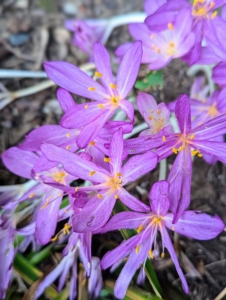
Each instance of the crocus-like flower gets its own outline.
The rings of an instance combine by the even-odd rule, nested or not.
[[[101,266],[104,270],[120,259],[128,257],[127,261],[116,282],[114,291],[115,295],[118,299],[122,299],[125,295],[128,286],[134,274],[141,264],[146,262],[146,259],[150,258],[153,259],[159,252],[159,248],[157,244],[157,233],[160,232],[162,240],[162,250],[161,257],[165,257],[165,248],[167,248],[181,279],[185,292],[188,293],[188,285],[181,269],[169,235],[167,231],[167,228],[185,236],[201,240],[206,240],[214,238],[223,230],[225,226],[221,219],[217,216],[213,217],[198,211],[187,211],[182,214],[176,224],[173,224],[173,215],[168,212],[170,202],[168,198],[169,183],[166,181],[161,181],[154,184],[149,194],[150,206],[152,212],[148,214],[131,212],[123,212],[116,215],[99,231],[104,232],[123,228],[130,229],[137,229],[137,235],[124,242],[115,249],[106,253],[101,262]]]
[[[180,130],[180,133],[175,133],[162,135],[162,145],[160,145],[160,136],[154,137],[139,137],[136,139],[132,139],[124,142],[127,153],[139,153],[159,147],[156,151],[161,160],[173,153],[178,154],[169,174],[168,180],[170,183],[170,189],[169,198],[171,202],[170,204],[170,208],[175,215],[174,223],[176,222],[180,215],[188,206],[190,202],[190,191],[191,183],[192,163],[191,156],[197,155],[201,158],[204,153],[210,155],[216,159],[226,163],[226,144],[222,142],[212,141],[213,138],[223,135],[226,131],[226,115],[224,114],[207,122],[202,125],[195,128],[191,129],[191,123],[189,97],[186,95],[181,95],[177,101],[175,109],[175,112]]]
[[[142,49],[141,42],[135,42],[126,53],[121,62],[115,81],[112,74],[110,62],[110,57],[106,49],[99,43],[94,43],[94,60],[97,68],[96,77],[100,79],[102,86],[79,69],[71,64],[64,62],[46,62],[44,65],[47,75],[57,84],[67,90],[78,95],[91,99],[96,101],[78,105],[74,108],[68,111],[63,117],[61,121],[61,125],[66,128],[72,129],[76,128],[81,129],[81,133],[77,139],[77,143],[80,148],[83,148],[96,137],[106,122],[114,113],[116,109],[121,108],[127,115],[132,122],[134,118],[134,110],[132,104],[125,100],[132,88],[136,79],[139,70],[142,53]]]
[[[109,20],[66,20],[65,22],[65,26],[66,28],[74,33],[73,43],[77,46],[85,53],[89,56],[90,61],[94,60],[93,59],[93,44],[96,42],[100,42],[100,40],[102,36],[108,21]]]
[[[122,165],[123,144],[122,129],[118,129],[113,135],[109,150],[109,157],[104,158],[105,161],[109,163],[110,172],[95,164],[89,161],[86,161],[66,150],[55,146],[46,144],[41,147],[42,151],[47,158],[52,161],[56,161],[62,164],[64,169],[71,174],[80,178],[97,183],[92,186],[82,187],[76,187],[75,191],[98,191],[98,193],[92,197],[80,212],[73,217],[73,227],[76,232],[82,232],[93,231],[99,228],[105,224],[110,216],[112,210],[117,199],[119,199],[128,207],[136,211],[147,211],[148,207],[125,190],[123,186],[130,182],[135,180],[155,168],[158,159],[156,154],[149,152],[142,155],[134,156],[123,166]],[[71,194],[75,188],[71,188]]]

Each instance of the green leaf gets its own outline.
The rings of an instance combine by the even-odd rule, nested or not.
[[[150,88],[151,86],[154,90],[158,87],[162,88],[163,86],[163,77],[162,70],[157,70],[159,71],[150,71],[145,78],[141,80],[137,80],[135,84],[135,88],[139,89],[140,90],[145,90]]]
[[[29,260],[29,263],[32,265],[36,265],[40,263],[50,255],[51,253],[52,248],[53,244],[50,244],[50,245],[46,247],[42,250],[40,252],[36,252]]]

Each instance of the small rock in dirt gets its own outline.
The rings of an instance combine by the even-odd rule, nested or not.
[[[54,39],[57,43],[62,44],[69,42],[70,42],[71,38],[69,31],[62,27],[56,27],[58,28],[54,29],[53,34]]]
[[[29,35],[25,33],[20,33],[18,34],[11,34],[9,37],[9,41],[12,46],[19,46],[24,44],[28,42],[29,40]]]
[[[77,14],[77,6],[73,3],[71,2],[67,2],[62,5],[62,6],[64,13],[66,13],[68,15],[73,15],[73,16]]]

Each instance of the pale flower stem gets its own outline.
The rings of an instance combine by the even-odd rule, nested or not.
[[[46,72],[42,71],[32,71],[20,70],[4,69],[0,69],[0,78],[47,78],[47,76]]]
[[[159,181],[162,180],[166,180],[167,166],[167,160],[166,158],[160,161],[159,177]]]
[[[132,132],[124,135],[124,139],[128,139],[134,135],[135,135],[140,132],[148,128],[148,125],[144,122],[138,125],[133,128]]]
[[[214,300],[222,300],[223,298],[226,294],[226,286],[221,292]]]

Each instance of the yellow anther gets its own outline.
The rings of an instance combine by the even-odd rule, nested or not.
[[[178,153],[178,150],[174,147],[173,146],[172,151],[175,155],[176,154]]]
[[[153,113],[155,111],[151,109],[150,112]]]
[[[50,240],[52,242],[56,241],[58,237],[58,233],[55,237]]]
[[[178,149],[178,152],[182,151],[185,147],[183,144],[182,147],[181,145]]]
[[[204,155],[202,153],[198,153],[198,157],[202,157]]]
[[[158,109],[157,112],[157,114],[161,114],[161,110]]]
[[[65,225],[64,223],[63,233],[64,235],[69,234],[70,234],[70,233],[69,229],[73,226],[67,223]]]
[[[193,133],[189,138],[192,139],[196,138],[195,137]]]
[[[110,83],[110,87],[114,89],[117,89],[117,87],[114,83]]]
[[[98,106],[100,109],[104,109],[104,106],[102,104],[98,104]]]
[[[150,37],[152,39],[156,36],[153,34],[151,34]]]
[[[164,258],[165,257],[165,253],[163,251],[161,254],[161,258]]]
[[[199,151],[197,150],[192,150],[191,153],[192,156],[196,156],[194,155],[198,154]]]
[[[119,177],[120,177],[123,175],[119,172],[115,174]]]
[[[210,8],[213,8],[215,5],[216,4],[212,1],[210,4]]]
[[[173,30],[174,28],[173,24],[172,23],[168,23],[168,26],[169,30]]]
[[[175,231],[175,227],[173,225],[172,227],[172,231]]]
[[[75,192],[78,192],[79,187],[75,187]]]
[[[71,145],[67,145],[65,148],[67,149],[65,150],[69,150],[70,146]]]
[[[106,162],[110,163],[110,158],[104,158],[104,162]]]
[[[88,105],[85,105],[84,108],[87,109],[88,107]]]
[[[100,194],[97,194],[97,196],[100,200],[101,199],[104,197]]]
[[[70,211],[67,209],[64,211],[67,213]]]
[[[116,198],[114,199],[119,199],[119,196],[117,195],[113,196]]]
[[[217,13],[217,11],[214,11],[211,15],[211,19],[214,19],[216,17]]]
[[[169,42],[169,46],[173,48],[175,47],[175,44],[173,42]]]
[[[150,249],[148,253],[149,253],[150,258],[153,259],[154,258],[153,251]]]
[[[95,72],[95,76],[100,77],[104,76],[101,74],[103,73],[101,73],[97,71]]]
[[[91,146],[95,146],[95,142],[93,141],[89,143]]]
[[[136,251],[135,249],[136,253],[137,254],[138,254],[140,250],[140,246],[139,243],[136,247]]]
[[[49,204],[49,202],[52,197],[52,195],[50,195],[47,199],[45,204],[40,208],[41,210],[46,208]]]
[[[147,118],[151,121],[153,118],[154,117],[150,116]]]
[[[89,176],[93,176],[96,172],[95,171],[91,171],[89,174]]]
[[[70,133],[67,133],[66,136],[68,139],[70,137]]]
[[[59,193],[58,195],[60,198],[63,194],[64,193]]]
[[[161,49],[159,48],[157,48],[157,52],[160,54],[161,53]]]
[[[34,197],[35,194],[33,193],[32,192],[29,196],[30,199]]]
[[[140,225],[137,230],[138,234],[139,233],[142,231],[143,227],[143,225]]]
[[[151,49],[155,50],[153,49],[155,49],[155,45],[153,43],[151,46]]]
[[[163,142],[166,142],[166,138],[167,137],[163,136],[162,137]]]
[[[85,286],[86,282],[87,278],[86,280],[86,277],[85,277],[82,282],[82,286]]]
[[[94,87],[89,87],[88,90],[91,91],[95,91],[97,89]]]

